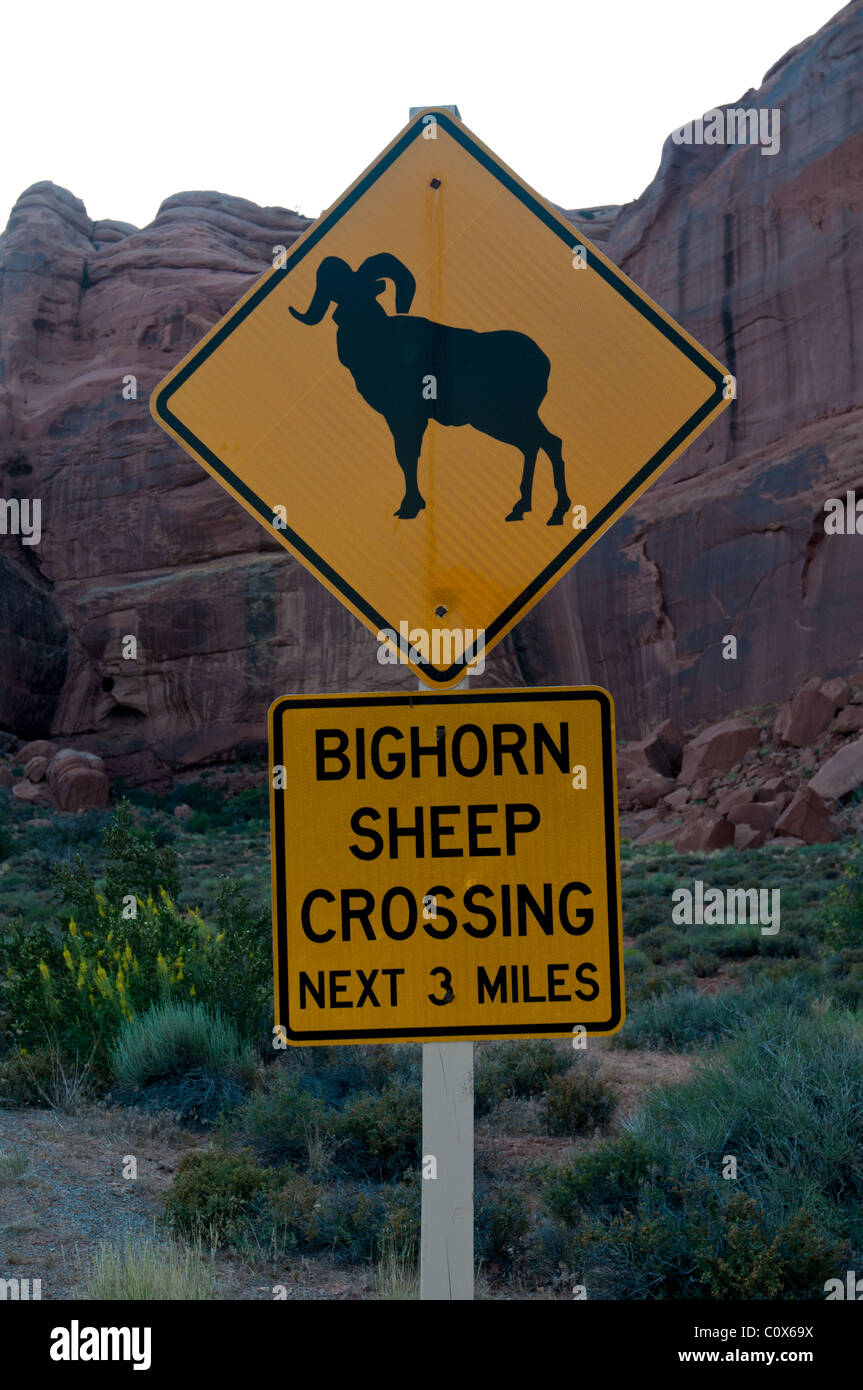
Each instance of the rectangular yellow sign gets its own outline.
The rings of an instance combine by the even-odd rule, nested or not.
[[[624,1017],[614,721],[609,693],[594,687],[382,695],[286,696],[269,710],[276,1021],[290,1045],[571,1036],[578,1026],[595,1035],[615,1032]]]

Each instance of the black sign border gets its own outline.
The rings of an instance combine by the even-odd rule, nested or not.
[[[482,648],[475,643],[463,654],[463,660],[442,671],[425,662],[415,661],[413,666],[430,685],[447,685],[466,673],[512,619],[528,610],[537,592],[570,565],[574,557],[627,499],[662,466],[666,459],[692,434],[724,398],[724,377],[702,352],[669,323],[627,283],[619,273],[596,256],[589,241],[555,216],[444,112],[431,109],[418,115],[392,147],[369,169],[362,179],[325,214],[287,257],[284,265],[273,271],[154,398],[153,411],[257,512],[268,529],[273,530],[273,510],[188,428],[170,408],[170,398],[318,243],[425,129],[421,116],[429,115],[570,249],[586,245],[589,266],[714,382],[714,392],[629,481],[502,612],[485,631]],[[384,617],[287,524],[274,532],[285,538],[330,585],[377,628],[396,635],[399,652],[407,662],[411,647],[400,632],[399,624]]]
[[[284,1027],[286,1037],[297,1044],[353,1043],[402,1040],[477,1039],[550,1036],[570,1037],[579,1020],[570,1025],[532,1023],[522,1026],[403,1029],[292,1030],[288,1006],[289,994],[285,804],[292,787],[277,791],[272,786],[272,768],[285,765],[283,718],[288,709],[324,709],[409,707],[429,703],[442,706],[520,702],[540,704],[551,699],[596,700],[600,707],[602,761],[604,777],[603,798],[606,833],[605,847],[609,929],[612,1008],[610,1020],[583,1026],[588,1034],[608,1035],[623,1025],[622,964],[619,953],[621,903],[618,891],[618,835],[612,698],[608,692],[598,687],[482,691],[339,695],[302,695],[280,698],[269,710],[271,794],[271,847],[273,880],[274,956],[281,1016],[275,1018],[276,1025]]]

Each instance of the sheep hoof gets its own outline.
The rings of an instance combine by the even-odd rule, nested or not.
[[[505,519],[507,522],[514,521],[518,521],[522,520],[525,513],[531,511],[530,507],[526,507],[523,503],[517,503]]]
[[[397,518],[406,519],[414,519],[421,510],[425,509],[426,505],[425,501],[421,497],[415,501],[411,502],[404,501],[394,514]]]
[[[553,526],[562,525],[564,517],[567,513],[567,509],[556,508],[550,517],[547,522],[547,526]]]

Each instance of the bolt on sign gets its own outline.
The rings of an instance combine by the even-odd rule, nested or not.
[[[613,705],[606,691],[585,687],[475,692],[283,697],[269,709],[276,1018],[283,1040],[292,1045],[572,1036],[575,1028],[606,1035],[622,1026],[624,1009]]]
[[[431,109],[418,113],[378,158],[156,388],[150,405],[155,419],[377,636],[380,661],[406,664],[428,684],[456,685],[608,528],[727,405],[736,387],[724,368],[551,206],[518,178],[451,113]]]

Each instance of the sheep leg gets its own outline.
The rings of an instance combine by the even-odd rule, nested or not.
[[[530,512],[531,508],[533,481],[537,455],[537,449],[524,452],[524,463],[520,493],[520,498],[506,518],[506,521],[520,521],[526,512]]]
[[[544,433],[545,439],[544,448],[552,464],[553,477],[557,495],[557,503],[546,525],[562,525],[564,518],[568,513],[570,505],[570,499],[566,490],[565,471],[565,466],[562,454],[562,441],[545,429]]]
[[[408,434],[402,433],[394,436],[396,455],[405,480],[405,495],[394,516],[403,519],[414,519],[426,504],[418,489],[417,477],[418,465],[426,423],[424,420],[421,428]]]

